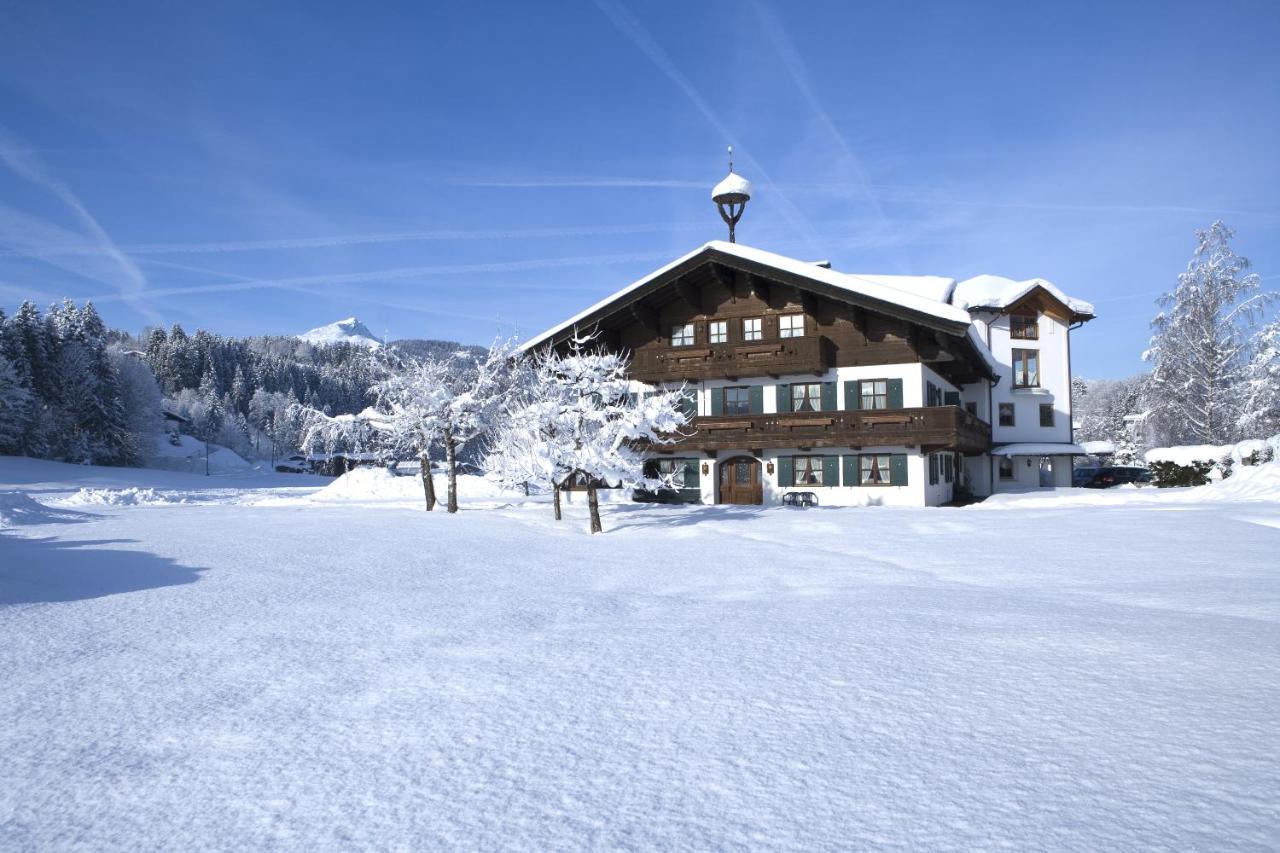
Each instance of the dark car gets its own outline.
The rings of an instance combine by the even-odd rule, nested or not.
[[[1149,469],[1138,467],[1109,466],[1100,468],[1083,486],[1087,488],[1107,488],[1127,484],[1133,484],[1139,486],[1150,485],[1152,481],[1152,475]]]
[[[1099,467],[1095,465],[1091,466],[1082,466],[1074,468],[1072,474],[1072,483],[1073,487],[1083,487],[1099,472]]]

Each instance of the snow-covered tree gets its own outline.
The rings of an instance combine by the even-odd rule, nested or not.
[[[0,353],[0,454],[15,454],[21,452],[32,394],[22,381],[10,360],[4,355]]]
[[[1280,319],[1267,325],[1258,335],[1253,356],[1244,373],[1243,392],[1243,405],[1239,420],[1240,431],[1246,437],[1267,437],[1280,433]]]
[[[124,427],[130,447],[130,456],[141,463],[152,451],[152,444],[162,428],[161,419],[162,398],[154,375],[145,362],[136,356],[115,348],[111,353],[112,366],[116,373],[121,406],[124,416]]]
[[[597,490],[603,485],[614,487],[661,486],[644,475],[645,446],[675,441],[689,419],[683,408],[683,389],[640,395],[630,393],[627,357],[595,347],[592,336],[574,336],[563,355],[549,348],[534,355],[535,385],[526,404],[510,414],[508,429],[501,433],[491,456],[512,461],[497,463],[502,476],[543,476],[550,480],[555,493],[575,480],[587,487],[591,533],[602,532]]]
[[[1241,388],[1253,333],[1271,295],[1262,292],[1259,275],[1246,272],[1251,264],[1232,250],[1230,242],[1235,233],[1219,220],[1207,230],[1196,231],[1197,247],[1174,292],[1157,300],[1162,310],[1152,321],[1153,335],[1144,359],[1153,362],[1150,399],[1155,415],[1171,439],[1178,442],[1222,444],[1235,437],[1240,416]]]
[[[378,399],[377,407],[378,415],[373,421],[374,427],[384,433],[389,449],[397,455],[410,455],[418,458],[427,512],[433,510],[437,501],[431,469],[431,449],[441,440],[441,414],[445,400],[451,362],[434,358],[426,358],[410,362],[373,387]]]
[[[510,388],[510,373],[512,366],[512,348],[510,342],[496,341],[480,356],[461,350],[449,359],[444,384],[435,398],[440,440],[444,453],[448,484],[447,509],[451,514],[457,512],[457,480],[459,452],[470,443],[482,437],[494,426]]]

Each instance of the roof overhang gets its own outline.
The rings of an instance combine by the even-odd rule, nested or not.
[[[992,456],[1037,456],[1068,455],[1079,456],[1088,454],[1079,444],[1071,443],[1011,443],[993,447],[990,452]]]

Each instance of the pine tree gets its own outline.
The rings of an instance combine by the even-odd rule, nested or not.
[[[1262,292],[1259,275],[1247,273],[1249,262],[1230,248],[1233,231],[1218,220],[1206,231],[1196,231],[1197,247],[1174,292],[1157,300],[1162,310],[1151,323],[1154,333],[1144,359],[1154,363],[1150,397],[1156,415],[1171,438],[1178,442],[1223,444],[1235,436],[1238,428],[1241,386],[1252,334],[1271,296]]]
[[[32,396],[30,390],[20,378],[11,361],[4,355],[0,353],[0,454],[14,454],[22,452],[27,425],[28,412]]]

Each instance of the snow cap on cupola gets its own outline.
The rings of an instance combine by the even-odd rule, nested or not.
[[[719,213],[729,228],[729,242],[735,242],[735,226],[742,216],[747,202],[751,197],[751,182],[733,172],[733,148],[728,146],[729,162],[729,174],[712,189],[712,199],[717,205]]]

